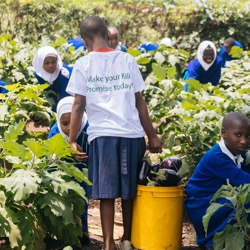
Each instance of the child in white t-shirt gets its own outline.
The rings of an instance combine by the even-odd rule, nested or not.
[[[105,250],[112,250],[116,249],[113,237],[114,217],[114,200],[120,196],[122,200],[123,223],[124,232],[120,246],[121,249],[133,249],[130,243],[133,200],[136,194],[136,184],[138,168],[145,152],[145,146],[144,135],[146,131],[148,138],[149,148],[151,152],[161,152],[161,142],[159,138],[155,133],[150,120],[145,102],[140,92],[146,87],[134,58],[128,54],[123,52],[111,49],[108,44],[108,33],[107,26],[101,18],[94,16],[90,16],[83,21],[80,29],[81,35],[87,47],[89,54],[79,59],[75,64],[73,72],[67,88],[68,93],[75,95],[75,101],[72,108],[69,140],[73,149],[77,149],[76,138],[81,122],[83,113],[86,107],[89,123],[88,132],[89,150],[89,178],[93,185],[90,194],[90,198],[95,199],[100,199],[100,208]]]

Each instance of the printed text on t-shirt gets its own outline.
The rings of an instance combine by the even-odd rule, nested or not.
[[[99,76],[97,75],[93,76],[89,76],[87,79],[87,92],[98,92],[115,91],[124,90],[129,89],[129,90],[133,87],[133,83],[130,82],[130,73],[127,72],[119,74],[106,76]],[[93,84],[99,84],[102,83],[106,85],[94,85],[93,87]],[[117,83],[117,84],[115,83],[116,81]]]

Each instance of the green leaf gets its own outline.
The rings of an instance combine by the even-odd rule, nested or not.
[[[15,225],[11,216],[8,210],[5,205],[6,199],[6,197],[3,191],[0,191],[0,234],[1,236],[5,236],[9,238],[10,244],[12,248],[18,247],[18,242],[21,238],[21,236],[19,228]]]
[[[163,80],[167,78],[167,70],[163,67],[158,64],[154,63],[153,62],[152,67],[154,75],[158,78],[159,81]]]
[[[74,151],[71,149],[69,145],[65,140],[60,133],[45,141],[45,146],[47,147],[48,153],[48,154],[52,155],[54,154],[59,158],[68,157],[66,156],[71,156]]]
[[[45,156],[47,153],[47,149],[45,145],[43,145],[45,144],[39,141],[35,141],[34,139],[29,139],[23,142],[23,144],[27,146],[34,154],[37,158],[39,158]]]
[[[244,234],[235,227],[236,228],[232,228],[232,232],[225,234],[225,250],[243,250],[245,246],[245,243]]]
[[[70,176],[74,177],[78,182],[84,182],[88,185],[92,185],[92,184],[88,179],[86,176],[88,175],[74,166],[68,164],[66,165],[59,165],[58,167]]]
[[[184,81],[189,84],[189,89],[188,87],[189,92],[192,92],[196,90],[200,90],[201,88],[201,84],[198,80],[191,78],[188,79]]]
[[[231,49],[230,54],[232,57],[233,58],[240,58],[243,54],[243,49],[237,46],[233,46]]]
[[[4,133],[5,139],[7,141],[16,141],[19,136],[23,134],[23,130],[25,126],[25,123],[24,122],[20,122],[14,125],[9,126],[8,130]]]
[[[8,106],[5,104],[1,104],[0,107],[0,121],[3,121],[5,117],[6,114],[8,114]]]
[[[167,70],[167,77],[170,79],[174,79],[176,74],[176,69],[173,65],[173,67],[169,67]]]
[[[201,108],[199,106],[186,101],[185,101],[183,102],[182,103],[182,108],[184,108],[184,109],[189,111],[190,110],[198,110]]]
[[[141,57],[136,60],[137,62],[137,64],[144,65],[148,64],[149,62],[150,64],[151,59],[150,59],[146,57]]]
[[[224,249],[225,243],[225,238],[224,234],[225,234],[223,230],[222,232],[216,233],[213,239],[214,250],[220,250]]]
[[[53,216],[60,217],[62,217],[62,222],[64,225],[73,224],[74,224],[73,211],[73,205],[68,203],[68,201],[64,199],[65,198],[55,193],[50,193],[44,195],[39,201],[40,205],[41,205],[41,209],[46,209],[46,215],[52,218],[49,218],[53,220]]]
[[[165,60],[165,59],[164,55],[160,52],[157,51],[154,56],[154,60],[155,59],[157,63],[161,65]]]
[[[22,161],[19,157],[15,156],[8,155],[4,158],[10,163],[15,164],[20,164]]]
[[[9,177],[4,178],[0,178],[0,185],[4,186],[4,188],[8,191],[13,193],[14,195],[14,199],[15,201],[19,201],[27,199],[30,195],[31,194],[36,194],[40,185],[42,180],[41,179],[34,171],[30,170],[18,169]]]
[[[32,158],[32,157],[29,151],[28,152],[24,145],[18,144],[17,142],[13,141],[7,141],[2,143],[2,147],[4,148],[4,153],[8,159],[11,159],[11,157],[17,157],[21,159],[23,161],[27,160],[31,160]]]
[[[141,55],[141,52],[139,50],[135,49],[128,48],[127,53],[128,53],[134,57]]]
[[[87,202],[88,202],[87,198],[86,197],[85,190],[80,186],[81,185],[73,181],[70,182],[66,182],[62,183],[61,187],[62,191],[67,193],[71,190],[75,192],[77,194],[83,199]]]
[[[205,215],[203,216],[202,220],[205,232],[207,233],[207,231],[210,219],[216,211],[220,209],[220,208],[224,206],[223,204],[216,203],[212,203],[208,208]]]

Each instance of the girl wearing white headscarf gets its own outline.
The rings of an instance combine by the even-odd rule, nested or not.
[[[69,95],[66,91],[66,87],[67,87],[70,76],[72,72],[72,67],[66,66],[68,65],[63,65],[62,59],[54,48],[50,46],[46,46],[39,48],[35,55],[32,62],[35,72],[35,76],[40,84],[48,82],[50,86],[47,90],[49,89],[55,92],[56,96],[51,96],[55,102],[55,106],[52,107],[55,112],[57,102],[62,98]]]
[[[48,137],[50,138],[59,133],[61,133],[64,138],[68,141],[69,135],[69,129],[71,114],[72,107],[74,102],[74,97],[70,96],[65,97],[58,102],[56,116],[57,122],[51,127],[50,132]],[[78,133],[78,138],[77,142],[79,147],[78,149],[79,153],[73,156],[77,160],[86,162],[87,158],[88,148],[87,136],[86,131],[88,126],[87,116],[85,112],[82,119],[81,127]],[[85,204],[83,213],[82,218],[82,227],[83,235],[80,240],[83,245],[89,242],[88,232],[87,213],[88,204]],[[79,184],[84,188],[86,193],[88,193],[88,186],[84,182]],[[80,162],[74,165],[78,168],[82,169],[86,166]]]
[[[197,55],[197,59],[192,60],[188,65],[183,79],[186,80],[190,78],[192,78],[199,81],[199,82],[203,84],[210,83],[214,86],[218,84],[221,76],[222,59],[221,58],[217,56],[216,48],[213,42],[209,41],[204,41],[199,45]],[[184,89],[187,90],[188,86],[187,84]]]
[[[62,99],[58,102],[56,116],[57,121],[52,127],[49,134],[49,138],[54,136],[56,134],[61,133],[64,138],[68,141],[69,137],[69,132],[71,113],[72,108],[74,101],[74,97],[70,96],[67,96]],[[87,140],[87,136],[86,132],[88,127],[87,115],[84,112],[80,129],[78,132],[78,139],[77,141],[79,146],[82,148],[83,152],[87,153],[88,149]]]

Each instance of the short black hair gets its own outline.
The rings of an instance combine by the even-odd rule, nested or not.
[[[94,35],[95,36],[99,36],[105,39],[107,39],[108,35],[108,30],[107,26],[105,22],[101,17],[97,16],[89,16],[84,20],[83,20],[80,26],[80,34],[83,39],[86,39],[93,40]]]
[[[235,42],[235,39],[231,37],[228,37],[228,38],[224,40],[224,44],[226,44],[230,46],[233,46]]]
[[[232,112],[228,114],[223,118],[222,124],[222,128],[226,130],[230,129],[234,127],[236,123],[246,124],[250,125],[250,121],[247,117],[247,116],[239,112]]]

